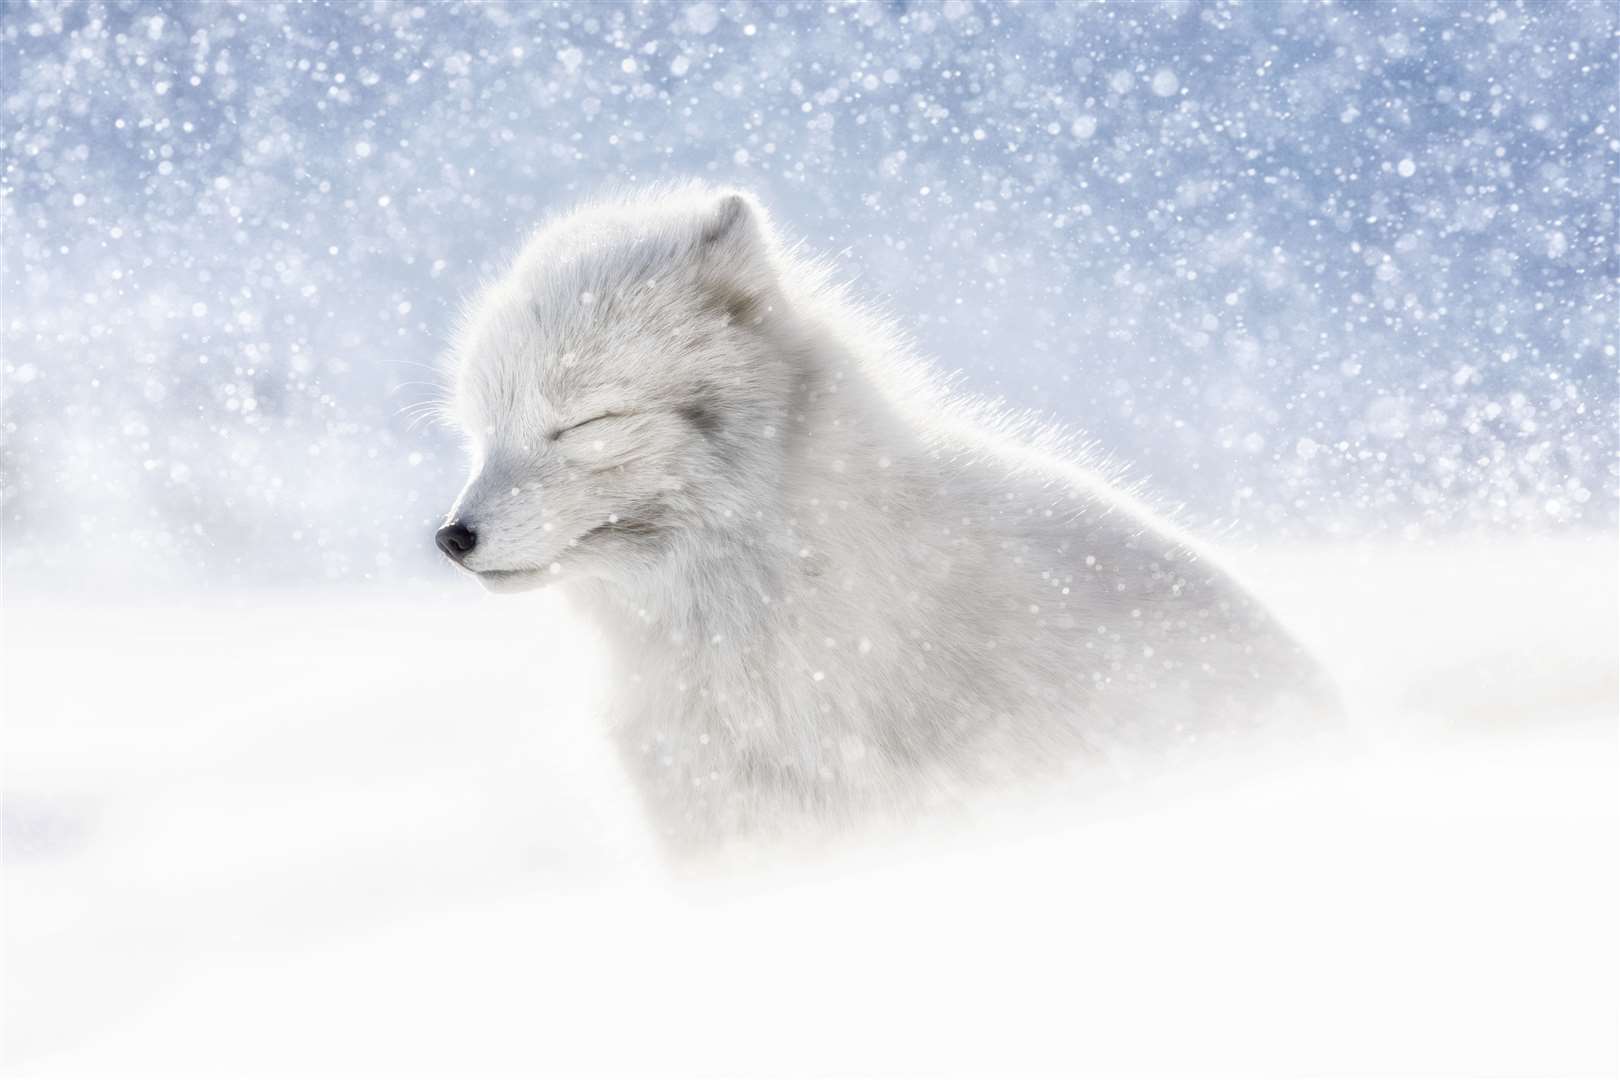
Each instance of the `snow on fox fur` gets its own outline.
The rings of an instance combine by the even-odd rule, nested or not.
[[[455,349],[453,413],[471,443],[473,475],[437,536],[442,549],[493,591],[557,584],[602,629],[617,670],[609,685],[612,732],[658,830],[680,851],[929,804],[993,782],[1053,774],[1077,765],[1161,759],[1270,715],[1299,715],[1330,697],[1313,663],[1257,602],[1192,542],[1099,474],[1061,435],[952,394],[910,351],[897,332],[829,283],[829,269],[784,246],[752,197],[690,184],[588,205],[545,226],[471,308]]]

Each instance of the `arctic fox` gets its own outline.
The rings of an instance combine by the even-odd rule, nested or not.
[[[446,555],[498,592],[556,583],[601,627],[618,671],[610,686],[612,733],[659,832],[680,851],[936,802],[989,782],[1051,773],[1077,762],[1159,758],[1221,731],[1252,726],[1282,705],[1290,715],[1332,697],[1315,665],[1266,611],[1187,538],[1110,484],[1057,436],[950,393],[890,328],[829,283],[829,270],[783,245],[750,195],[691,184],[588,205],[543,227],[469,310],[454,350],[453,412],[471,444],[473,475],[436,537]]]

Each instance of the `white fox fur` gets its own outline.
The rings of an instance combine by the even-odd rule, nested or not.
[[[1329,700],[1314,663],[1252,598],[1185,537],[1100,476],[1061,437],[954,396],[915,359],[895,331],[828,284],[827,271],[784,247],[751,197],[693,184],[590,205],[544,226],[470,311],[456,348],[454,412],[473,445],[474,474],[449,516],[477,534],[463,565],[494,590],[557,582],[602,627],[618,670],[610,686],[613,733],[659,831],[683,850],[937,800],[991,780],[1048,773],[1076,761],[1164,754],[1220,730],[1252,726],[1279,704]]]

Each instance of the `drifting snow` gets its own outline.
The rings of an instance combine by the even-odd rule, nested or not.
[[[1604,540],[1407,550],[1385,547],[1251,552],[1248,573],[1344,677],[1357,719],[1356,747],[1328,760],[1286,751],[1038,807],[1006,805],[908,839],[874,837],[822,862],[678,883],[652,860],[635,808],[590,717],[594,654],[552,603],[478,599],[465,591],[331,597],[218,594],[181,606],[96,609],[13,600],[5,615],[7,1065],[31,1076],[579,1073],[620,1069],[658,1074],[939,1072],[998,1076],[1041,1069],[1568,1073],[1615,1068],[1617,987],[1616,575],[1614,543]]]

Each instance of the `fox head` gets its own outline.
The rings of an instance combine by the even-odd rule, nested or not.
[[[779,288],[776,247],[761,209],[745,194],[694,186],[580,209],[545,226],[528,242],[507,274],[475,298],[454,346],[452,416],[466,437],[472,474],[436,536],[444,553],[494,591],[533,588],[559,576],[613,577],[652,567],[676,545],[704,530],[733,528],[770,498],[793,385],[792,332]]]

